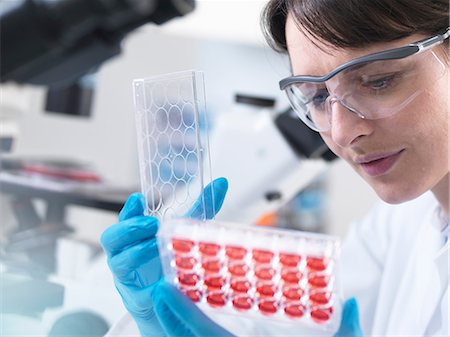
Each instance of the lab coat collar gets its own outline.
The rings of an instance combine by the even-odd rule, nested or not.
[[[438,205],[435,210],[435,214],[433,224],[442,234],[444,238],[444,242],[447,242],[448,240],[450,229],[450,221],[449,217],[439,205]]]

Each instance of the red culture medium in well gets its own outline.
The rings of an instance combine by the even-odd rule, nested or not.
[[[228,296],[233,296],[231,303],[237,311],[246,311],[252,308],[256,300],[260,312],[265,315],[273,315],[281,308],[287,316],[293,318],[299,318],[304,316],[306,311],[305,303],[299,303],[306,291],[298,285],[303,276],[302,272],[298,270],[298,266],[304,257],[296,254],[286,253],[277,254],[281,267],[280,277],[285,282],[282,291],[283,306],[274,297],[277,292],[277,285],[270,282],[277,273],[275,269],[268,265],[273,261],[276,253],[265,249],[252,249],[252,259],[256,265],[254,269],[254,276],[260,281],[256,283],[256,298],[248,294],[253,285],[250,281],[242,277],[248,274],[250,266],[243,262],[248,252],[247,248],[227,244],[225,248],[225,255],[229,259],[227,268],[231,279],[229,286],[232,291],[231,295],[222,290],[227,282],[226,277],[217,275],[222,270],[223,264],[218,255],[223,246],[212,242],[198,242],[198,250],[202,257],[200,261],[205,275],[203,283],[206,290],[194,288],[202,278],[199,274],[192,272],[199,260],[190,254],[197,243],[191,240],[178,238],[172,238],[172,245],[175,265],[178,269],[178,279],[181,290],[194,302],[200,302],[204,295],[210,306],[218,308],[226,305],[229,300]],[[309,271],[308,284],[310,288],[308,297],[311,319],[321,325],[330,320],[334,309],[329,304],[333,293],[320,289],[327,287],[331,279],[330,275],[325,272],[329,264],[329,257],[309,256],[306,259],[306,264]]]
[[[322,271],[325,270],[328,264],[328,259],[324,257],[314,257],[310,256],[308,257],[307,258],[307,267],[312,270],[318,271]]]
[[[185,269],[189,270],[193,269],[194,265],[196,264],[196,260],[194,257],[188,256],[176,256],[175,259],[175,263],[177,267],[181,269]]]
[[[252,253],[252,257],[255,262],[260,263],[269,263],[271,262],[274,255],[274,253],[270,251],[261,249],[253,249]]]
[[[331,313],[329,309],[323,309],[313,308],[310,314],[312,319],[318,323],[320,323],[318,324],[324,323],[330,319],[331,315]]]
[[[244,248],[239,246],[233,246],[229,245],[225,247],[225,253],[228,258],[234,260],[240,260],[244,259],[244,258],[247,253],[247,249]]]
[[[329,275],[311,274],[308,277],[308,282],[310,286],[318,288],[323,288],[327,286],[330,280],[330,276]]]
[[[199,245],[199,252],[203,255],[212,256],[216,256],[219,252],[221,248],[221,246],[217,244],[213,243],[204,242],[200,242]]]
[[[264,283],[260,282],[256,287],[256,291],[260,296],[265,297],[273,297],[276,292],[277,287],[272,283]]]
[[[202,267],[204,270],[205,274],[215,273],[219,272],[222,266],[221,262],[217,259],[212,259],[214,260],[207,260],[202,262]]]
[[[276,313],[278,308],[278,304],[276,300],[274,299],[262,299],[264,300],[260,300],[258,304],[258,307],[261,313],[268,315],[270,315]]]
[[[174,251],[182,253],[187,253],[191,251],[195,244],[194,242],[190,240],[178,239],[174,238],[173,240],[172,238],[172,246]]]
[[[247,273],[249,269],[248,265],[247,265],[244,263],[233,263],[228,266],[228,271],[234,276],[245,276]]]
[[[295,254],[285,253],[280,253],[279,256],[279,260],[282,265],[286,267],[296,267],[300,261],[301,260],[301,256]]]
[[[227,297],[226,299],[226,294],[223,292],[213,292],[208,294],[206,299],[209,304],[213,307],[223,307],[226,303]]]
[[[299,286],[287,286],[283,287],[282,293],[286,300],[300,300],[304,293],[304,290]]]
[[[276,273],[275,269],[274,269],[270,267],[257,267],[255,271],[255,275],[258,279],[263,280],[272,280],[273,277]]]
[[[225,281],[223,277],[217,275],[215,276],[209,276],[204,279],[204,283],[208,288],[217,289],[221,289],[222,287],[225,283]]]
[[[298,318],[303,316],[305,311],[305,306],[299,303],[290,303],[285,306],[284,310],[287,316],[294,318]]]
[[[232,280],[230,284],[230,288],[234,290],[236,292],[243,293],[247,293],[250,288],[251,288],[251,284],[248,280],[244,279],[235,279],[237,280]]]
[[[200,278],[198,274],[194,273],[181,273],[178,275],[178,279],[181,286],[195,286],[199,280]]]
[[[254,300],[250,297],[247,295],[241,295],[233,298],[232,303],[234,307],[238,310],[243,311],[248,310],[253,306]]]
[[[301,272],[295,269],[283,269],[281,273],[281,277],[285,282],[290,283],[295,283],[293,284],[299,283],[299,282],[302,277],[303,276]]]
[[[202,296],[202,294],[200,290],[196,289],[187,289],[182,291],[194,302],[199,302]]]
[[[331,297],[331,293],[326,291],[314,291],[310,293],[309,298],[310,302],[317,305],[317,304],[321,305],[328,304],[328,301],[329,303]]]

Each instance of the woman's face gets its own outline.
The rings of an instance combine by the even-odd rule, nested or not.
[[[413,84],[424,88],[424,92],[392,117],[374,120],[362,119],[338,103],[332,104],[331,121],[331,129],[321,133],[322,138],[334,153],[348,162],[372,187],[383,200],[390,203],[398,203],[413,199],[429,190],[440,194],[444,193],[448,204],[449,150],[449,90],[450,74],[448,63],[444,63],[444,74],[437,80]],[[289,15],[286,26],[286,37],[293,75],[324,75],[343,63],[358,57],[380,51],[403,46],[426,37],[417,35],[393,42],[377,44],[365,49],[333,49],[314,39],[314,44],[297,25]],[[438,47],[433,50],[439,55]],[[427,57],[434,57],[430,51]]]

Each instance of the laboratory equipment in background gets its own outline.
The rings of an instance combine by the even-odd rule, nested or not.
[[[300,191],[288,202],[275,212],[275,218],[276,226],[283,228],[294,229],[311,232],[327,232],[329,224],[327,223],[329,202],[329,198],[327,192],[327,188],[328,178],[326,170],[315,178]]]
[[[92,113],[92,108],[95,95],[95,84],[96,86],[95,74],[86,74],[74,82],[64,86],[51,87],[47,90],[45,102],[45,112],[53,114],[61,114],[73,116],[90,117]]]
[[[88,166],[70,160],[40,159],[31,157],[24,158],[3,154],[0,158],[0,199],[2,211],[0,215],[2,225],[0,259],[2,274],[1,291],[2,295],[2,331],[8,335],[27,335],[24,324],[35,330],[34,334],[39,334],[41,330],[50,336],[65,335],[69,332],[79,336],[103,336],[111,323],[101,310],[96,310],[99,306],[97,302],[104,301],[104,294],[100,291],[89,295],[89,289],[94,289],[94,285],[88,282],[89,286],[85,285],[85,290],[79,293],[87,273],[93,263],[102,252],[98,245],[76,236],[75,232],[80,223],[68,223],[66,216],[70,206],[84,207],[118,213],[127,197],[135,188],[126,189],[112,186],[104,181],[99,173]],[[54,313],[53,319],[46,322],[49,326],[43,327],[42,316]],[[109,298],[113,290],[102,284]],[[67,310],[69,304],[73,306],[71,310]],[[82,306],[82,299],[86,301]]]
[[[293,325],[300,330],[302,325],[322,331],[334,332],[340,324],[341,298],[338,267],[339,251],[339,239],[329,236],[295,231],[271,229],[217,221],[213,223],[187,219],[163,220],[157,235],[160,254],[164,273],[167,281],[174,284],[204,310],[222,314],[228,314],[251,318],[254,322],[278,321]]]
[[[18,124],[18,120],[21,116],[26,108],[25,99],[24,95],[19,94],[14,86],[11,86],[8,91],[1,88],[0,115],[0,154],[11,153],[15,147],[20,134],[20,130]]]
[[[18,111],[9,111],[9,113],[7,109],[0,109],[0,153],[8,153],[12,151],[15,142],[19,134],[19,129],[16,122]]]
[[[3,209],[9,208],[13,215],[9,220],[3,219],[2,245],[3,249],[0,256],[6,270],[13,269],[19,266],[23,273],[46,276],[57,272],[57,263],[56,248],[58,239],[72,233],[74,224],[68,224],[66,217],[68,205],[77,205],[111,211],[117,213],[133,189],[118,188],[104,182],[100,174],[87,165],[67,160],[24,158],[2,155],[0,159],[0,184],[2,196],[7,196]],[[36,200],[42,201],[44,207],[38,207]]]
[[[304,227],[297,223],[286,223],[286,213],[276,213],[286,211],[286,205],[324,173],[330,162],[336,158],[324,143],[319,134],[306,127],[289,109],[280,113],[275,108],[275,101],[269,98],[238,94],[234,105],[227,111],[220,112],[215,120],[210,142],[212,170],[215,177],[224,176],[229,180],[229,191],[226,202],[217,216],[218,220],[255,224],[270,225],[314,231],[323,231],[323,224],[317,223],[317,227],[309,225]],[[295,211],[297,205],[290,203],[290,212]]]
[[[26,326],[31,327],[30,333],[55,335],[102,336],[107,328],[103,314],[105,310],[97,310],[99,306],[111,307],[115,292],[111,289],[106,298],[101,298],[102,293],[95,290],[98,279],[90,282],[89,286],[66,279],[51,282],[57,268],[56,254],[67,257],[59,251],[66,235],[71,232],[64,220],[66,205],[77,205],[118,212],[126,198],[135,188],[117,190],[96,181],[81,182],[80,168],[57,168],[48,162],[36,167],[36,161],[20,158],[8,158],[2,157],[0,161],[2,168],[0,179],[2,210],[2,230],[6,205],[13,207],[12,216],[7,222],[15,228],[11,231],[2,231],[2,248],[0,258],[2,285],[1,294],[8,294],[2,303],[2,332],[15,335],[26,335]],[[1,34],[0,81],[11,86],[26,84],[48,86],[47,107],[48,111],[81,116],[90,115],[89,105],[93,89],[79,86],[88,74],[94,73],[102,63],[121,52],[121,42],[130,32],[147,23],[162,24],[173,18],[185,15],[194,9],[194,0],[139,0],[135,1],[111,0],[61,0],[51,1],[29,0],[0,1]],[[18,113],[26,113],[26,107],[20,111],[13,111],[14,116],[1,115],[2,128],[0,132],[2,153],[12,150],[17,131],[13,120]],[[70,313],[58,312],[62,317],[56,317],[51,331],[42,331],[42,315],[50,309],[59,309]],[[78,314],[65,305],[76,297],[80,299],[88,297]],[[43,216],[35,208],[35,199],[44,204]],[[42,296],[35,296],[36,288],[41,291]],[[11,101],[16,101],[16,97],[9,96]],[[107,285],[102,285],[102,289],[109,290]],[[84,286],[83,293],[76,293]],[[68,266],[67,262],[60,265]]]
[[[1,82],[11,81],[21,83],[51,86],[70,84],[86,73],[100,66],[103,62],[121,53],[121,40],[133,30],[149,22],[161,24],[175,17],[182,16],[192,11],[195,6],[194,0],[137,0],[133,1],[111,0],[58,0],[54,1],[20,0],[0,2],[0,19],[2,23],[2,33],[0,37],[2,52],[0,63]]]

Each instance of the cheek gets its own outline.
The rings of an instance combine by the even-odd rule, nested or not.
[[[399,126],[402,133],[404,133],[412,140],[417,141],[416,146],[428,144],[428,146],[437,146],[442,147],[447,145],[448,139],[449,99],[449,95],[446,90],[447,86],[441,86],[439,89],[432,92],[426,92],[413,103],[408,110],[398,116],[398,120],[395,124]],[[430,151],[436,150],[429,147]]]
[[[331,134],[328,132],[321,132],[320,134],[323,140],[331,151],[336,155],[341,158],[345,159],[344,157],[344,153],[343,148],[337,145],[331,138]]]

